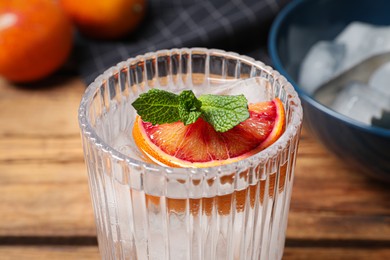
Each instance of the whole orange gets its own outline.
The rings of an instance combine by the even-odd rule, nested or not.
[[[72,29],[70,21],[59,6],[52,0],[0,0],[0,75],[11,81],[23,83],[41,79],[49,75],[61,66],[65,62],[69,55],[72,45]]]
[[[146,0],[85,0],[81,1],[69,0],[60,0],[61,6],[70,17],[81,32],[88,37],[98,39],[116,39],[121,37],[134,30],[141,21],[145,14],[146,10]]]

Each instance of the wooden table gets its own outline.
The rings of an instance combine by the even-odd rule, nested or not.
[[[85,85],[77,76],[59,76],[47,82],[27,87],[18,87],[0,79],[0,255],[0,259],[99,259],[94,221],[88,188],[86,168],[84,164],[77,119],[77,110]],[[284,259],[390,259],[390,199],[389,184],[381,184],[366,177],[341,162],[326,150],[304,129],[302,135],[296,169],[296,175],[291,206]]]

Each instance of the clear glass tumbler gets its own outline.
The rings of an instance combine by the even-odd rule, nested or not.
[[[86,164],[88,169],[90,190],[94,209],[100,253],[103,259],[241,259],[281,259],[284,247],[285,235],[293,181],[295,162],[302,120],[302,109],[297,94],[285,78],[271,68],[248,57],[225,51],[199,48],[189,49],[185,48],[159,51],[132,58],[109,69],[97,78],[87,89],[82,99],[79,111],[79,120]],[[134,145],[131,135],[135,114],[131,104],[140,94],[154,87],[174,91],[191,88],[195,93],[212,92],[238,82],[247,82],[251,79],[265,99],[280,98],[285,105],[287,122],[285,132],[274,144],[253,156],[235,163],[211,168],[169,168],[145,162]]]

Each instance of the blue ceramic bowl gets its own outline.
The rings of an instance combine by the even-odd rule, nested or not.
[[[390,181],[390,131],[383,128],[367,126],[340,114],[319,103],[297,85],[298,72],[302,61],[312,44],[320,40],[333,40],[350,22],[359,21],[379,25],[390,25],[390,0],[358,0],[354,1],[344,0],[296,0],[287,5],[279,14],[273,23],[269,37],[269,50],[274,67],[292,83],[301,97],[304,110],[304,118],[307,128],[331,151],[346,163],[355,165],[357,170],[378,178]]]

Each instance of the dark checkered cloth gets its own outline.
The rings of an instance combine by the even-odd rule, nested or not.
[[[270,62],[266,54],[266,41],[268,30],[273,19],[282,6],[286,4],[289,0],[148,0],[148,7],[147,14],[138,30],[127,38],[120,41],[114,41],[108,42],[87,40],[80,37],[75,49],[75,55],[81,76],[87,84],[91,83],[97,76],[110,67],[131,57],[148,52],[157,50],[184,47],[196,47],[217,48],[248,55],[269,64]]]

